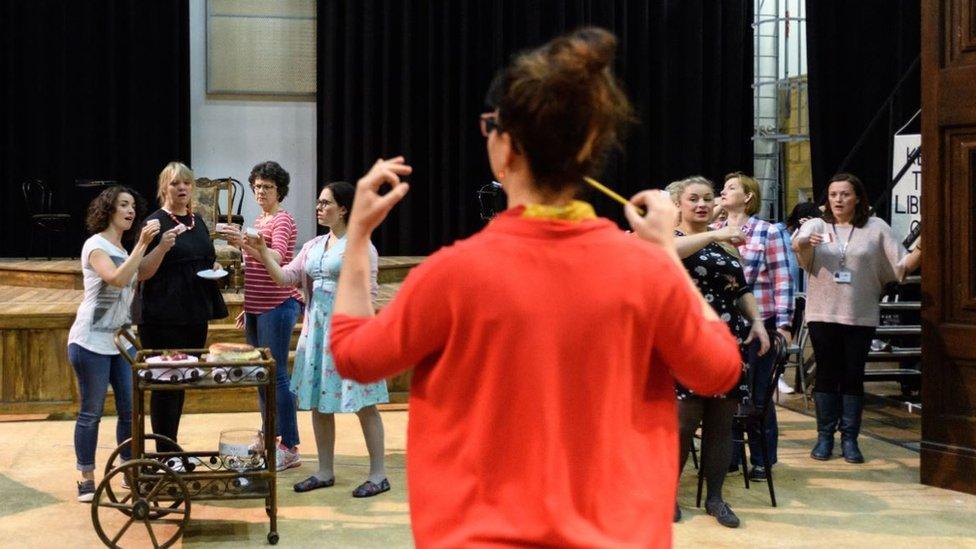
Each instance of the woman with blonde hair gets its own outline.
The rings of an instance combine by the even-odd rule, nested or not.
[[[747,284],[755,296],[766,331],[770,333],[779,332],[787,341],[791,341],[794,304],[795,284],[790,268],[789,235],[777,225],[758,217],[762,203],[762,194],[758,181],[740,171],[726,174],[718,202],[726,213],[726,218],[711,227],[740,232],[743,238],[737,243]],[[748,437],[752,469],[748,472],[752,481],[766,481],[770,469],[777,461],[778,431],[775,406],[767,406],[766,431],[760,434],[756,425]],[[748,350],[751,385],[756,406],[762,406],[774,364],[773,353],[759,354],[754,343]],[[735,449],[729,471],[736,469],[743,458],[741,443]],[[764,437],[768,455],[768,463],[763,460],[762,439]]]
[[[725,527],[738,527],[740,521],[722,497],[722,489],[732,455],[732,432],[733,416],[740,401],[751,394],[746,374],[745,359],[751,343],[759,355],[766,355],[770,345],[755,299],[745,279],[741,262],[736,249],[725,240],[722,232],[708,229],[715,199],[712,182],[702,176],[693,176],[671,183],[667,189],[678,208],[680,218],[675,233],[683,263],[700,291],[719,317],[724,320],[740,345],[742,375],[738,386],[727,393],[703,393],[684,387],[679,383],[676,387],[680,436],[680,454],[679,469],[684,467],[695,430],[702,425],[702,470],[707,486],[706,511]],[[675,505],[675,520],[680,519],[680,509]],[[694,246],[696,239],[706,244]]]
[[[208,320],[227,317],[228,312],[216,282],[196,275],[199,271],[219,267],[209,231],[202,217],[192,211],[193,172],[181,162],[171,162],[160,172],[157,196],[161,207],[147,217],[145,223],[158,221],[161,231],[150,243],[139,267],[140,288],[133,309],[133,322],[137,324],[142,347],[150,349],[203,348],[207,341]],[[184,401],[184,391],[180,390],[151,391],[151,422],[153,432],[176,442]],[[171,443],[159,442],[156,449],[161,452],[178,451]]]
[[[361,382],[377,381],[413,366],[408,441],[408,480],[413,533],[417,546],[529,545],[669,547],[677,477],[674,378],[702,393],[720,393],[732,387],[741,370],[735,341],[692,284],[674,252],[672,237],[674,206],[657,190],[635,195],[624,211],[638,238],[627,235],[609,220],[597,218],[590,204],[576,200],[585,176],[597,175],[607,151],[618,144],[618,130],[631,116],[630,105],[611,72],[617,38],[603,29],[587,28],[559,37],[519,55],[497,76],[487,98],[491,110],[479,118],[491,171],[506,191],[509,207],[475,236],[439,250],[410,272],[394,300],[374,318],[370,298],[370,235],[409,188],[400,178],[412,172],[402,157],[379,161],[359,180],[350,221],[332,323],[331,348],[339,375]],[[393,188],[382,197],[378,190],[387,183]]]

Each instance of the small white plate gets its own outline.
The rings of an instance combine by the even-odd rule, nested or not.
[[[228,275],[227,271],[221,268],[217,270],[209,269],[200,271],[196,273],[198,277],[199,276],[206,279],[216,280]]]

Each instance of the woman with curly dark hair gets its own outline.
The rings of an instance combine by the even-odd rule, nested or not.
[[[288,357],[292,333],[302,307],[301,294],[293,287],[279,287],[272,279],[260,259],[244,248],[245,283],[244,288],[244,309],[236,318],[237,326],[244,329],[247,342],[257,347],[269,347],[276,362],[276,423],[274,436],[278,436],[276,466],[279,471],[300,466],[301,461],[298,449],[299,437],[295,399],[289,388]],[[262,212],[253,225],[263,236],[272,261],[277,265],[286,265],[293,259],[298,230],[294,217],[280,205],[288,193],[290,175],[281,165],[273,161],[265,161],[254,166],[248,179],[256,201]],[[241,232],[231,224],[220,231],[230,244],[239,246],[243,245]],[[262,391],[258,391],[261,413],[266,414],[266,407]]]
[[[84,279],[84,295],[68,337],[68,358],[77,376],[80,396],[80,408],[74,432],[74,443],[78,469],[83,479],[77,483],[78,501],[91,502],[95,488],[94,476],[96,447],[99,426],[108,385],[112,385],[118,417],[116,432],[117,443],[121,443],[131,435],[131,371],[114,345],[113,336],[116,330],[130,321],[130,306],[133,298],[137,272],[148,245],[160,230],[159,223],[149,223],[143,227],[131,254],[127,253],[122,244],[123,235],[131,231],[141,208],[138,195],[128,187],[114,186],[103,191],[89,206],[85,224],[92,235],[84,244],[81,255],[82,272]],[[122,458],[128,458],[127,452],[123,452]]]

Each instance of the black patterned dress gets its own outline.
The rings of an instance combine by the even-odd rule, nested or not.
[[[676,382],[676,393],[679,400],[695,396],[714,398],[733,398],[740,399],[748,395],[749,389],[746,374],[746,347],[742,342],[748,335],[750,328],[749,321],[743,316],[736,303],[739,298],[750,290],[746,283],[741,264],[738,258],[717,243],[711,243],[681,261],[707,302],[709,302],[715,312],[728,326],[739,343],[740,354],[743,358],[742,375],[737,386],[727,393],[715,395],[698,395]],[[685,236],[682,232],[676,230],[674,234],[678,236]]]

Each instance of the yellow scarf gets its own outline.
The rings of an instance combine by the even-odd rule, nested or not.
[[[531,204],[526,206],[524,211],[521,217],[551,220],[561,220],[575,222],[596,218],[595,211],[591,205],[582,201],[574,200],[569,205],[563,206],[553,206],[537,204]]]

